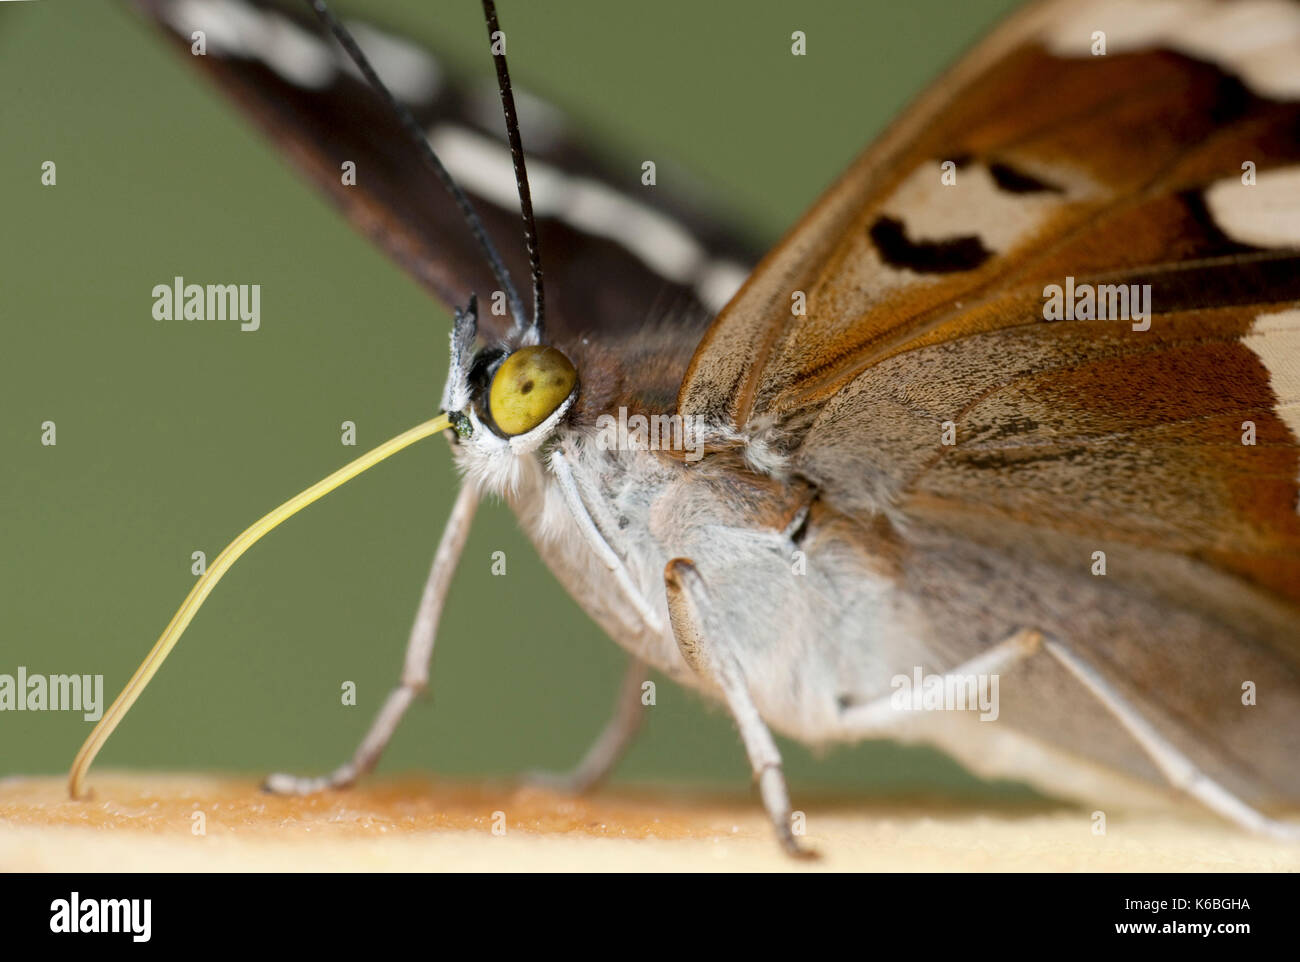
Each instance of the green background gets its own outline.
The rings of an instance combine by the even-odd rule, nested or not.
[[[251,520],[366,449],[435,412],[445,371],[448,316],[312,191],[188,64],[124,7],[96,0],[0,4],[0,673],[103,673],[110,702],[192,585],[190,552],[216,553]],[[761,240],[773,241],[893,114],[1006,10],[1010,0],[879,0],[875,2],[502,0],[515,81],[570,108],[577,123],[614,154],[679,164],[708,185]],[[319,772],[348,757],[398,674],[405,638],[455,483],[445,444],[434,440],[402,454],[301,514],[260,544],[224,580],[99,760],[112,767]],[[623,657],[556,583],[500,504],[481,510],[441,625],[430,696],[412,708],[380,769],[502,774],[572,765],[605,721]],[[617,778],[748,785],[746,759],[725,713],[663,680],[648,725]],[[983,786],[938,753],[877,742],[817,754],[783,741],[792,788],[1005,793],[1009,786]],[[477,2],[386,1],[338,5],[408,31],[468,69],[491,75]],[[228,322],[154,322],[151,287],[178,274],[194,280],[262,284],[262,330],[250,336]],[[72,712],[0,713],[0,774],[62,772],[91,726]],[[358,447],[340,446],[339,423],[358,424]],[[359,707],[340,706],[342,681],[357,682]],[[793,29],[808,33],[808,56],[790,56]],[[57,162],[57,187],[40,186],[40,163]],[[58,446],[40,445],[40,424],[57,421]],[[508,555],[507,577],[489,573],[494,550]]]

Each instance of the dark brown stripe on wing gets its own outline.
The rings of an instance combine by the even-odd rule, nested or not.
[[[1270,301],[1300,300],[1300,251],[1264,251],[1215,261],[1173,265],[1116,276],[1094,279],[1103,284],[1151,285],[1151,310],[1155,315],[1187,310],[1257,304],[1264,298]]]

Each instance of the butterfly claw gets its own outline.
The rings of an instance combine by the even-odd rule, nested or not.
[[[299,776],[283,773],[273,773],[265,777],[260,786],[261,790],[266,793],[284,796],[302,796],[314,794],[331,789],[349,788],[356,780],[358,773],[352,765],[344,765],[325,776]]]
[[[820,853],[803,845],[798,839],[793,829],[793,816],[783,772],[779,764],[764,767],[757,779],[764,805],[772,821],[779,842],[787,855],[800,859],[820,859]]]

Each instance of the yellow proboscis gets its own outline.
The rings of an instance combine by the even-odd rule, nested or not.
[[[155,674],[216,584],[243,553],[267,533],[302,509],[373,466],[414,443],[452,426],[448,415],[443,414],[402,433],[356,459],[300,493],[255,522],[228,545],[195,584],[148,655],[86,740],[74,760],[69,775],[69,791],[73,798],[81,797],[85,776],[96,755]]]

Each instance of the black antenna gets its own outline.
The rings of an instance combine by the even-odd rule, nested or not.
[[[369,84],[391,108],[414,143],[426,165],[431,168],[457,204],[469,228],[485,255],[494,276],[508,297],[518,327],[524,326],[523,305],[506,268],[469,199],[444,166],[430,146],[424,132],[406,107],[397,100],[380,79],[350,32],[329,10],[324,0],[307,0],[310,6],[351,58]],[[534,272],[535,324],[540,317],[540,269],[534,257],[535,241],[530,233],[529,250]],[[521,170],[522,158],[521,153],[516,162],[516,175]],[[531,203],[525,220],[531,225]],[[499,77],[504,67],[502,62],[498,67]],[[503,100],[508,94],[508,85],[503,94]],[[517,129],[512,144],[512,151],[517,137]],[[513,101],[509,109],[513,115]],[[526,197],[526,182],[523,188]]]
[[[525,231],[525,241],[529,259],[533,293],[533,316],[529,332],[540,343],[544,327],[543,275],[540,258],[538,238],[517,115],[506,60],[504,42],[501,53],[493,56],[504,114]],[[495,44],[497,35],[500,31],[494,0],[482,0],[490,44]]]

